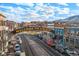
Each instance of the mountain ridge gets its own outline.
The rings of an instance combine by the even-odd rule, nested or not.
[[[73,15],[75,16],[66,17],[68,18],[56,20],[56,22],[78,22],[79,24],[79,15]]]

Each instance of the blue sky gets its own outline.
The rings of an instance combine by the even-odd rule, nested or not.
[[[72,16],[77,15],[79,15],[79,4],[77,3],[0,3],[0,13],[4,14],[7,18],[5,19],[8,20],[12,20],[17,22],[30,21],[51,21],[55,20],[62,19]]]

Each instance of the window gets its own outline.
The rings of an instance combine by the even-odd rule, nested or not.
[[[20,31],[18,30],[16,30],[16,33]]]
[[[75,33],[72,29],[71,32],[72,34]]]
[[[70,41],[68,40],[70,39],[66,38],[66,42]]]
[[[77,36],[79,36],[79,32],[77,32]]]
[[[72,38],[70,38],[70,44],[74,45],[72,44],[74,44],[74,39]]]

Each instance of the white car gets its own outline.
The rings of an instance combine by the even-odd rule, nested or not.
[[[21,49],[20,45],[19,44],[15,44],[15,51],[20,51]]]
[[[22,41],[20,37],[17,37],[17,42],[21,44],[22,44]]]
[[[15,54],[15,56],[20,56],[21,55],[21,51],[16,51]]]
[[[78,54],[75,50],[67,49],[66,52],[68,54],[71,56],[78,56]]]
[[[20,56],[21,52],[21,48],[19,44],[15,44],[15,54],[16,56]]]

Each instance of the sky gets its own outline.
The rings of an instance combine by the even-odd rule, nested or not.
[[[60,19],[64,19],[71,16],[78,15],[79,15],[79,4],[77,3],[0,3],[0,13],[1,13],[6,16],[6,20],[17,21],[15,22],[20,22],[29,21],[27,22],[32,21],[52,21]]]

